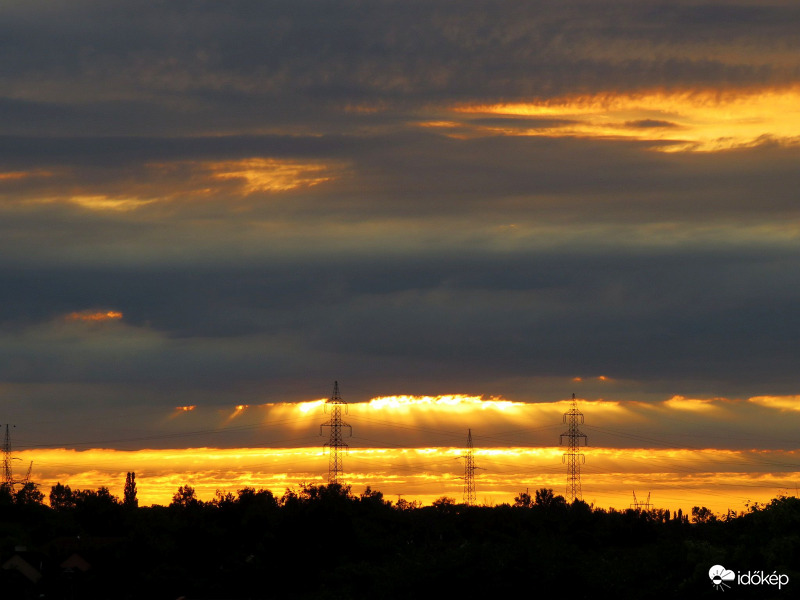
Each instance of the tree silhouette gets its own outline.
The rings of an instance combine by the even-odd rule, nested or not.
[[[43,504],[44,494],[37,489],[36,484],[27,481],[15,494],[15,503],[19,505],[24,505]]]
[[[104,486],[94,490],[77,490],[72,493],[76,506],[86,505],[92,508],[102,506],[114,506],[119,503],[118,498],[112,494],[108,488]]]
[[[180,486],[177,492],[173,496],[170,506],[184,508],[200,506],[202,503],[196,496],[195,489],[188,485]]]
[[[705,507],[700,507],[694,506],[691,511],[692,515],[692,522],[696,523],[700,523],[715,522],[717,519],[716,515],[709,509]]]
[[[432,506],[438,511],[442,513],[450,513],[455,512],[456,508],[456,502],[454,498],[445,496],[442,496],[432,502]]]
[[[560,495],[556,496],[552,489],[542,488],[535,492],[535,499],[534,506],[546,509],[550,509],[558,507],[566,506],[566,501],[564,497]]]
[[[50,507],[58,511],[66,510],[75,507],[75,500],[71,489],[69,485],[64,486],[59,481],[56,485],[52,486],[49,495],[49,499]]]
[[[137,490],[135,479],[135,472],[128,472],[126,476],[126,481],[123,496],[123,505],[128,508],[134,508],[138,507]]]
[[[527,492],[522,492],[517,496],[515,497],[514,506],[519,507],[530,508],[532,504],[532,499],[529,493]]]
[[[11,490],[10,486],[4,484],[0,484],[0,506],[6,506],[12,504],[14,499]]]
[[[384,500],[382,492],[376,490],[372,490],[370,486],[367,486],[364,492],[360,495],[360,500],[362,504],[366,504],[374,506],[382,506],[389,503]]]
[[[117,497],[110,493],[109,488],[102,487],[95,490],[76,490],[71,493],[75,504],[74,514],[77,520],[88,533],[95,535],[116,535],[120,533],[122,527],[121,518],[121,505]]]

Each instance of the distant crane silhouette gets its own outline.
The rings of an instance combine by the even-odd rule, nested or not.
[[[631,508],[637,511],[649,511],[652,507],[650,500],[650,492],[648,492],[647,501],[638,501],[634,490],[633,492],[633,503],[631,504]]]

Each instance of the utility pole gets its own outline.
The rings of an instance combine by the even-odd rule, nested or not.
[[[466,453],[461,456],[465,461],[464,490],[463,500],[466,505],[474,505],[476,501],[475,470],[480,468],[475,465],[473,451],[473,444],[472,440],[471,429],[469,429],[468,433]]]
[[[330,427],[330,434],[329,441],[323,446],[329,448],[329,461],[328,484],[340,484],[339,479],[343,471],[342,454],[342,450],[346,451],[349,445],[343,442],[342,428],[346,427],[350,429],[350,436],[352,436],[352,426],[346,423],[342,419],[342,409],[347,415],[347,404],[341,397],[339,392],[338,381],[334,381],[333,395],[325,402],[325,412],[327,413],[330,406],[331,419],[320,426],[320,435],[322,435],[322,427]]]
[[[566,498],[569,503],[582,499],[580,475],[580,464],[585,462],[585,456],[578,451],[582,440],[585,447],[588,442],[587,436],[581,432],[579,426],[584,423],[584,415],[578,410],[575,395],[573,392],[571,408],[563,416],[563,422],[568,426],[567,431],[560,435],[560,444],[564,446],[564,438],[567,437],[567,452],[563,453],[562,462],[567,464],[567,477]]]

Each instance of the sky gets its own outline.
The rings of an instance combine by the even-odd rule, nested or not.
[[[621,507],[653,487],[675,502],[696,491],[698,504],[739,509],[751,497],[767,498],[794,487],[800,390],[797,381],[800,285],[797,190],[800,186],[800,9],[794,1],[471,1],[118,2],[9,0],[0,7],[0,423],[11,423],[13,444],[43,486],[61,478],[75,487],[124,484],[125,463],[138,465],[141,493],[153,463],[142,450],[313,448],[319,464],[301,476],[325,477],[318,425],[327,419],[319,403],[338,379],[353,418],[353,482],[413,497],[413,484],[386,479],[358,451],[438,448],[455,465],[469,427],[481,448],[553,449],[489,499],[510,502],[515,488],[564,485],[559,446],[564,401],[577,394],[589,437],[583,495]],[[169,486],[190,480],[208,488],[239,485],[224,468],[205,482],[188,461],[169,473]],[[500,423],[472,401],[439,402],[453,396],[512,403],[514,416]],[[375,408],[392,427],[362,421],[375,398],[410,397],[414,402]],[[436,476],[425,498],[458,491],[457,470]],[[279,487],[293,481],[282,466],[263,470]],[[299,418],[273,422],[284,408]],[[407,473],[434,468],[410,461]],[[624,452],[613,466],[601,454]]]

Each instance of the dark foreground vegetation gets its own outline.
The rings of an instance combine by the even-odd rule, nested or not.
[[[519,496],[514,506],[462,506],[445,497],[425,508],[407,502],[389,503],[376,490],[354,495],[349,487],[307,485],[278,497],[266,490],[242,489],[237,494],[219,493],[212,502],[199,502],[190,486],[180,488],[169,506],[137,507],[134,485],[128,485],[122,502],[105,489],[74,491],[62,485],[53,486],[47,507],[42,494],[30,485],[14,494],[0,490],[0,597],[65,599],[126,598],[140,599],[395,598],[443,597],[460,598],[563,597],[578,598],[720,598],[707,573],[717,563],[735,571],[761,571],[786,575],[790,581],[780,589],[772,585],[731,585],[723,597],[792,598],[800,595],[800,499],[784,496],[740,514],[720,517],[698,507],[690,518],[665,511],[602,510],[578,501],[570,505],[547,489]]]

